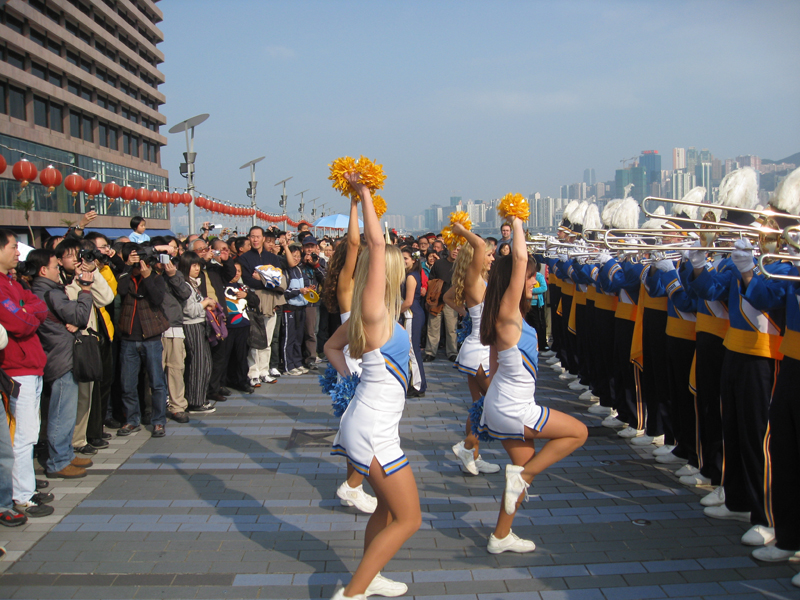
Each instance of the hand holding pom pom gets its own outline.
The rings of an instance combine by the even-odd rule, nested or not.
[[[347,196],[356,201],[360,200],[357,184],[361,184],[372,192],[382,188],[386,177],[383,172],[382,165],[376,164],[366,157],[362,156],[357,160],[347,156],[335,159],[330,166],[331,173],[328,179],[333,181],[332,187],[340,192],[343,196]],[[358,176],[354,181],[352,175]]]
[[[375,209],[376,214],[379,220],[387,210],[387,205],[384,199],[379,195],[375,194],[373,197],[373,205]]]
[[[493,440],[485,428],[481,428],[480,423],[483,411],[484,397],[481,397],[478,401],[473,403],[468,412],[472,434],[482,442],[487,442]]]
[[[529,218],[530,211],[528,201],[520,194],[507,193],[501,200],[497,208],[499,216],[503,219],[510,222],[514,216],[524,222]]]
[[[457,211],[450,214],[450,223],[442,229],[442,234],[443,242],[448,249],[452,251],[457,247],[466,243],[466,239],[463,234],[467,231],[471,230],[471,222],[467,212],[463,211]]]

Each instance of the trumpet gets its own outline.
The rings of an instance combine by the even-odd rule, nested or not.
[[[647,210],[647,202],[664,202],[682,205],[694,206],[708,210],[720,210],[746,213],[754,215],[758,218],[765,220],[776,217],[800,220],[800,216],[796,216],[765,209],[747,209],[735,207],[729,207],[690,201],[655,197],[649,196],[642,201],[642,210],[645,215],[651,218],[658,218],[678,222],[704,226],[712,224],[727,228],[754,232],[758,233],[764,231],[763,227],[749,225],[738,225],[726,223],[717,223],[715,217],[713,221],[702,219],[693,219],[676,215],[658,215]]]

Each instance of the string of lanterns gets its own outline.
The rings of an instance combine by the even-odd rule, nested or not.
[[[37,175],[40,184],[46,188],[49,195],[62,183],[75,199],[80,192],[84,192],[90,200],[102,193],[110,200],[109,205],[119,198],[125,203],[135,200],[140,203],[187,205],[192,204],[193,196],[187,192],[149,190],[145,187],[135,188],[129,185],[121,186],[113,181],[103,184],[95,177],[85,178],[75,172],[64,178],[59,170],[50,165],[43,169],[40,174],[33,162],[22,159],[13,165],[12,174],[23,190],[30,184],[36,182]],[[289,226],[297,227],[299,223],[284,215],[272,214],[250,207],[234,205],[199,195],[193,199],[196,207],[211,213],[235,217],[255,217],[260,221],[276,223],[285,221]],[[0,174],[4,173],[7,167],[6,159],[0,153]]]

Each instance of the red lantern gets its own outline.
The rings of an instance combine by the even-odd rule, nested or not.
[[[48,189],[48,195],[54,191],[57,186],[61,184],[63,177],[61,173],[51,165],[41,171],[39,177],[40,183]]]
[[[83,190],[84,184],[84,178],[77,173],[73,173],[65,178],[64,185],[67,190],[71,192],[74,199],[79,192]]]
[[[170,196],[171,202],[173,205],[177,205],[181,204],[182,200],[182,194],[175,192],[173,192]]]
[[[1,174],[5,171],[7,167],[7,163],[5,158],[1,154],[0,156],[0,174]]]
[[[112,182],[106,184],[103,189],[103,193],[110,199],[109,206],[113,203],[115,199],[119,197],[122,191],[119,185],[112,181]]]
[[[84,191],[87,195],[90,200],[95,196],[101,193],[102,189],[102,184],[95,178],[93,177],[85,181],[84,186]]]
[[[135,196],[138,202],[143,203],[147,203],[150,199],[150,192],[145,188],[140,188],[136,191]]]
[[[194,201],[196,206],[201,209],[205,208],[205,204],[206,202],[205,198],[201,197],[197,197]]]
[[[136,190],[130,186],[125,186],[121,188],[121,196],[126,203],[127,203],[134,199],[136,194]]]
[[[21,182],[21,188],[25,188],[29,183],[30,181],[35,180],[38,171],[34,164],[24,158],[15,164],[12,170],[12,173],[15,179]]]
[[[150,202],[154,204],[158,204],[162,201],[161,194],[160,192],[156,190],[152,190],[150,193]]]
[[[193,199],[191,194],[187,192],[188,193],[183,193],[181,196],[183,204],[187,205],[191,204],[191,203]]]

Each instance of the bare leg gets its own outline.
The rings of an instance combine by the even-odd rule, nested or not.
[[[573,452],[585,443],[589,433],[586,426],[576,419],[558,411],[551,410],[550,416],[545,426],[540,433],[525,426],[525,441],[515,440],[504,440],[503,445],[515,465],[524,467],[521,477],[528,483],[532,483],[535,476]],[[497,524],[494,534],[496,538],[505,538],[508,534],[514,516],[506,515],[501,505]],[[533,439],[544,439],[549,440],[537,454],[533,447]],[[524,495],[524,491],[517,503],[517,508]]]
[[[421,526],[421,516],[418,490],[410,467],[403,468],[390,476],[386,476],[377,460],[373,458],[368,479],[378,499],[378,507],[369,520],[365,537],[365,548],[364,555],[350,582],[344,591],[345,595],[351,597],[365,592],[368,585],[400,548]]]
[[[356,470],[348,460],[347,462],[347,481],[348,485],[352,488],[356,488],[362,484],[364,479],[364,476]]]
[[[471,375],[467,376],[468,385],[473,402],[477,402],[480,398],[486,394],[490,382],[490,378],[485,376],[483,368],[479,367],[477,374],[475,376]],[[466,434],[464,442],[464,448],[473,450],[475,459],[479,454],[479,439],[472,434],[472,423],[468,416],[466,426]]]

